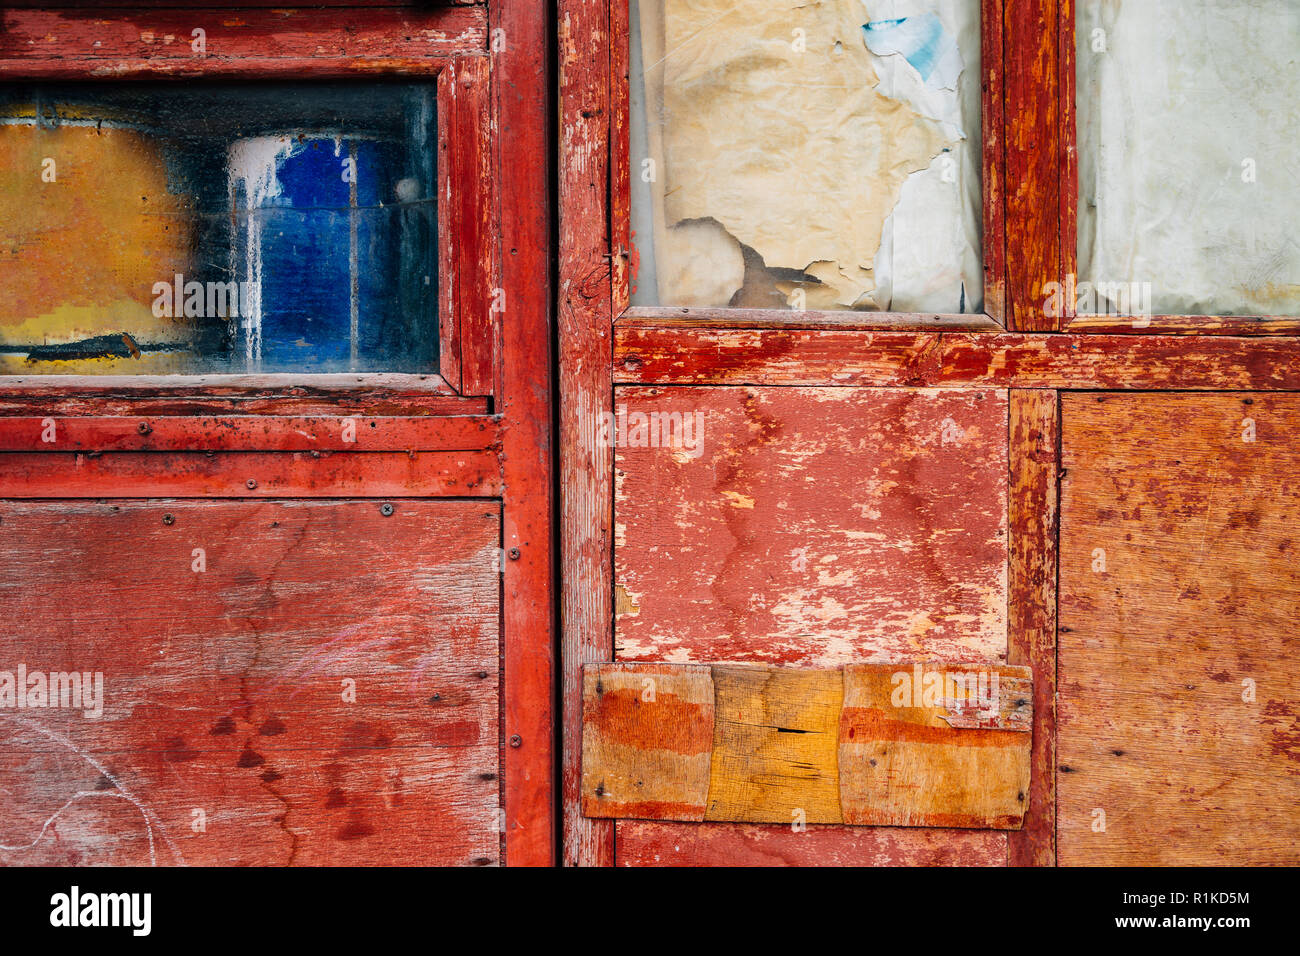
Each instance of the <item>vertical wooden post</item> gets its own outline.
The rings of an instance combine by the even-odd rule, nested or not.
[[[560,285],[558,290],[559,380],[560,507],[563,748],[562,768],[563,858],[567,865],[614,865],[614,823],[583,818],[580,797],[582,664],[612,659],[613,450],[601,432],[603,416],[612,411],[612,277],[609,229],[610,121],[609,3],[604,0],[559,0],[559,112]]]
[[[493,60],[492,95],[499,138],[494,162],[499,183],[501,238],[498,270],[505,307],[494,327],[503,434],[504,508],[503,528],[504,764],[505,853],[507,865],[551,866],[556,859],[554,725],[554,572],[551,393],[548,387],[551,350],[549,259],[550,225],[548,158],[551,154],[546,55],[550,25],[545,6],[532,0],[500,0],[490,5],[488,48]]]
[[[1022,866],[1055,866],[1055,729],[1058,530],[1059,427],[1058,393],[1054,391],[1011,389],[1009,407],[1009,442],[1010,484],[1008,502],[1009,552],[1008,610],[1008,663],[1028,665],[1034,670],[1034,711],[1029,804],[1022,830],[1009,833],[1008,864]]]

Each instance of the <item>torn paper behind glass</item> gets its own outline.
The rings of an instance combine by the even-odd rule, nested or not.
[[[634,304],[955,312],[981,311],[979,5],[975,0],[641,0],[634,5],[632,65],[632,213],[639,263]]]

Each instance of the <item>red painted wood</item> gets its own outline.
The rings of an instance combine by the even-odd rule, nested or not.
[[[545,5],[531,0],[501,0],[490,7],[492,43],[494,164],[500,199],[499,273],[507,304],[495,323],[502,416],[505,506],[503,544],[507,552],[503,578],[504,672],[504,790],[506,818],[505,858],[510,865],[546,866],[556,861],[555,617],[556,613],[553,514],[551,370],[549,158],[554,148],[546,65],[552,21]]]
[[[488,61],[484,56],[455,60],[439,76],[439,196],[444,205],[439,217],[439,253],[441,261],[440,324],[446,349],[442,363],[443,376],[459,383],[462,394],[487,395],[494,389],[494,307],[501,299],[494,294],[492,222],[496,212],[492,196]]]
[[[1006,649],[1007,406],[1005,393],[991,390],[620,388],[615,395],[620,413],[700,415],[697,447],[638,447],[630,429],[617,450],[615,585],[618,596],[615,649],[619,661],[750,662],[804,667],[830,667],[890,658],[929,657],[948,661],[1005,659]]]
[[[104,710],[98,720],[69,709],[0,709],[0,864],[490,865],[498,861],[498,506],[479,502],[402,502],[389,518],[372,502],[0,502],[0,606],[6,626],[0,636],[0,670],[101,672]],[[355,702],[344,700],[344,680],[355,681]],[[207,830],[196,830],[194,810],[205,813]],[[195,549],[203,549],[204,570],[195,572]]]
[[[173,74],[250,75],[346,75],[360,73],[433,73],[450,58],[481,52],[486,48],[486,17],[482,7],[455,7],[412,10],[362,8],[354,9],[221,10],[213,8],[140,10],[9,10],[0,12],[0,76],[43,78],[118,77]],[[194,29],[204,30],[205,53],[197,53],[192,46]]]
[[[0,452],[27,451],[375,451],[461,451],[491,449],[500,443],[499,420],[489,415],[442,418],[291,417],[250,415],[219,418],[173,417],[0,417]]]
[[[1007,833],[995,831],[906,828],[814,826],[800,832],[777,825],[689,824],[642,821],[618,821],[618,865],[623,866],[819,866],[1004,866]]]
[[[1011,471],[1009,498],[1008,662],[1033,667],[1033,738],[1031,756],[1031,780],[1023,828],[1008,835],[1008,864],[1019,866],[1051,866],[1056,864],[1056,689],[1057,667],[1057,552],[1059,528],[1058,485],[1060,446],[1060,419],[1057,392],[1014,390],[1010,392],[1009,460]]]
[[[1005,147],[1003,8],[1003,0],[982,0],[981,19],[981,61],[982,123],[984,304],[985,312],[1001,325],[1006,325],[1005,166],[1006,162]]]
[[[498,455],[490,451],[464,452],[292,452],[236,452],[209,455],[201,452],[0,453],[0,498],[67,497],[71,498],[128,497],[499,497],[503,489]]]
[[[1021,331],[1055,331],[1059,321],[1044,312],[1042,287],[1047,282],[1060,281],[1060,102],[1056,87],[1059,65],[1058,29],[1060,0],[1016,0],[1005,4],[1004,17],[1007,287],[1009,328]]]
[[[611,152],[626,148],[611,138],[609,7],[604,0],[561,0],[558,24],[560,133],[558,193],[561,211],[557,311],[560,350],[559,419],[561,494],[560,528],[563,749],[561,782],[564,862],[569,865],[614,865],[614,824],[582,817],[580,806],[582,664],[612,659],[613,451],[598,432],[602,414],[611,409],[610,338],[613,313],[609,232]]]
[[[981,386],[1060,389],[1083,388],[1132,389],[1259,390],[1300,389],[1300,339],[1280,337],[1121,335],[1042,335],[782,329],[701,329],[620,325],[615,328],[615,383],[648,384],[927,386]]]

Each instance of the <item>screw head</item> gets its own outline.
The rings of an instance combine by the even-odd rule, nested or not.
[[[380,505],[380,512],[384,517],[390,516],[394,513],[395,509],[392,504],[387,502]]]
[[[522,746],[522,739],[520,735],[516,734],[510,737],[509,742],[511,747],[516,749]]]
[[[254,490],[257,486],[257,481],[251,478],[246,481],[246,487],[250,490]]]
[[[512,560],[518,560],[521,555],[520,549],[516,547],[509,549],[508,556]]]
[[[152,429],[148,422],[140,422],[137,426],[137,430],[140,435],[147,435],[151,433]]]
[[[166,513],[163,517],[163,523],[169,526],[175,524],[175,519],[174,515],[170,513]]]

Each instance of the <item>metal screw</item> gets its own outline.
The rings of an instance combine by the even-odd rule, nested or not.
[[[510,746],[517,749],[522,746],[522,739],[520,735],[516,734],[511,736],[509,740]]]
[[[511,560],[518,560],[521,555],[520,549],[516,547],[517,548],[511,548],[508,553]]]
[[[137,430],[140,435],[147,435],[151,433],[152,429],[148,422],[140,422],[137,427]]]
[[[251,478],[246,481],[246,487],[251,490],[257,488],[257,481]]]
[[[384,517],[390,516],[394,513],[395,507],[390,503],[383,503],[380,507],[380,512]]]
[[[174,515],[170,513],[166,513],[163,517],[163,524],[171,526],[175,521]]]

